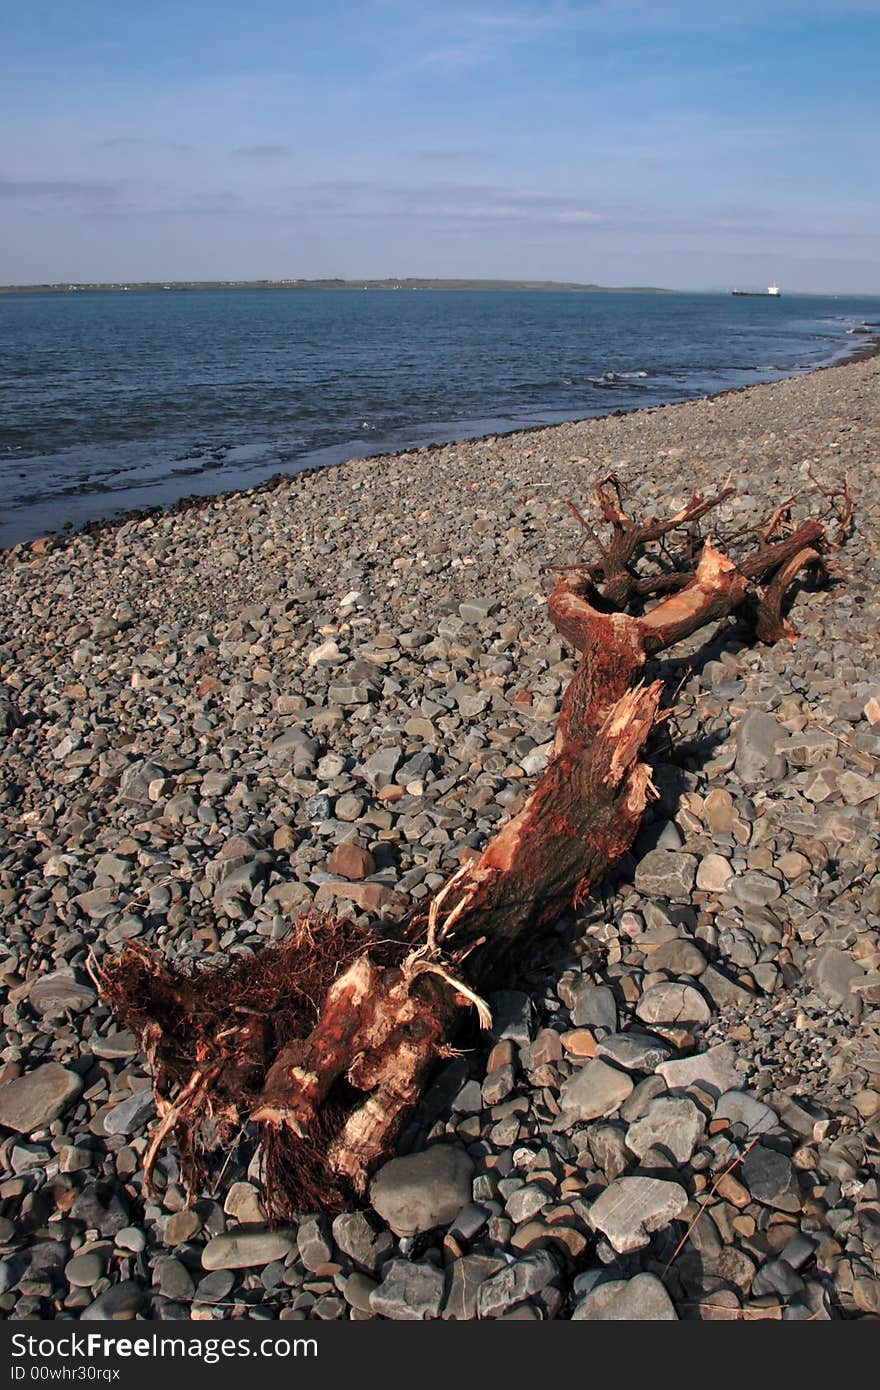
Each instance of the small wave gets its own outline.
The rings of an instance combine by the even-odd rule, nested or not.
[[[648,377],[648,372],[644,371],[621,372],[609,371],[598,376],[588,377],[587,380],[593,385],[600,388],[612,388],[616,386],[622,386],[637,389],[637,382]]]

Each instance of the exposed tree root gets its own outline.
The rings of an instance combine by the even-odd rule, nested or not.
[[[783,611],[802,573],[824,583],[828,550],[843,540],[853,518],[849,486],[821,492],[840,523],[832,541],[819,520],[793,523],[789,498],[749,537],[758,544],[731,557],[696,533],[696,524],[734,492],[728,485],[710,500],[697,495],[672,518],[637,523],[625,513],[620,486],[612,477],[596,485],[596,506],[608,532],[604,537],[571,505],[598,555],[580,565],[562,568],[547,603],[550,620],[581,660],[563,700],[548,768],[517,814],[405,926],[397,942],[378,939],[344,921],[307,914],[284,943],[220,969],[207,967],[187,976],[134,946],[106,963],[100,979],[104,997],[141,1040],[151,1066],[160,1118],[144,1166],[148,1183],[160,1145],[173,1137],[180,1150],[183,1179],[195,1190],[207,1183],[210,1152],[227,1145],[248,1121],[260,1126],[265,1200],[275,1215],[338,1205],[347,1191],[363,1192],[374,1166],[392,1151],[401,1125],[416,1103],[435,1058],[449,1053],[462,1019],[473,1010],[482,1027],[490,1022],[484,995],[511,977],[533,941],[587,896],[630,846],[654,789],[641,752],[660,720],[661,681],[644,681],[645,661],[713,622],[735,613],[752,621],[760,641],[796,636]]]

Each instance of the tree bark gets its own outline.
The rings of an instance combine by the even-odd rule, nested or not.
[[[820,520],[794,525],[786,502],[755,535],[758,546],[735,561],[709,541],[699,543],[692,527],[733,491],[727,487],[711,500],[698,496],[668,520],[637,523],[625,513],[618,485],[611,478],[596,486],[597,507],[611,535],[604,540],[573,506],[599,558],[561,570],[548,600],[548,617],[580,659],[576,674],[565,691],[548,768],[517,814],[436,893],[427,911],[410,919],[398,945],[384,949],[336,937],[344,966],[328,980],[322,1003],[309,1024],[285,1022],[291,979],[313,967],[321,925],[308,928],[308,952],[294,940],[278,948],[274,990],[271,950],[261,954],[261,1028],[256,1035],[253,1019],[216,1037],[216,1013],[190,1031],[195,1040],[187,1052],[181,1018],[196,1019],[192,983],[144,956],[126,953],[107,964],[101,978],[104,995],[151,1048],[163,1138],[175,1133],[192,1162],[190,1177],[199,1178],[205,1119],[227,1116],[227,1129],[250,1120],[263,1128],[269,1202],[282,1212],[310,1197],[332,1207],[347,1187],[362,1194],[377,1163],[389,1154],[437,1056],[448,1055],[465,1012],[475,1008],[483,1027],[491,1020],[482,995],[515,976],[517,963],[547,928],[583,901],[631,845],[654,789],[642,754],[653,728],[661,721],[662,682],[644,680],[645,661],[730,613],[749,614],[763,642],[796,635],[782,613],[786,598],[804,571],[826,580],[825,556],[832,545]],[[853,512],[846,487],[828,496],[840,521],[836,544],[843,540]]]

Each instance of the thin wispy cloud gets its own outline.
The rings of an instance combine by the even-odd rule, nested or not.
[[[129,135],[118,135],[102,139],[98,143],[101,148],[124,151],[141,151],[154,150],[166,152],[183,153],[191,152],[193,145],[176,141],[159,141],[145,137]]]
[[[473,161],[478,155],[478,151],[463,149],[421,149],[413,152],[413,157],[419,161],[432,164],[452,164],[467,163]]]
[[[121,185],[110,182],[57,178],[14,178],[0,176],[0,199],[12,201],[33,202],[67,203],[71,202],[93,204],[98,201],[109,201],[119,197]]]
[[[291,147],[283,143],[264,143],[238,147],[234,152],[237,156],[248,159],[261,160],[277,160],[289,158],[292,153]]]

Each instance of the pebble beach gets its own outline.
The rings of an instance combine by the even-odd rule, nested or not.
[[[0,1314],[4,1319],[247,1319],[806,1320],[878,1318],[880,1304],[880,357],[697,401],[363,460],[15,546],[0,555]],[[140,1169],[155,1115],[145,1058],[98,998],[89,964],[133,941],[188,963],[230,958],[280,940],[309,905],[394,928],[495,833],[543,770],[574,659],[546,620],[552,566],[581,558],[585,538],[565,503],[589,512],[594,482],[614,472],[634,516],[674,513],[696,489],[713,494],[730,476],[738,491],[716,513],[729,533],[757,524],[794,493],[796,517],[824,515],[823,486],[850,478],[856,518],[827,590],[799,593],[791,613],[799,640],[763,647],[729,621],[670,651],[661,665],[676,707],[651,756],[658,791],[633,848],[602,887],[491,1002],[495,1026],[441,1068],[366,1202],[333,1218],[305,1211],[293,1226],[271,1229],[263,1211],[253,1136],[243,1133],[214,1189],[188,1203],[171,1150],[158,1163],[156,1196],[144,1194]]]

